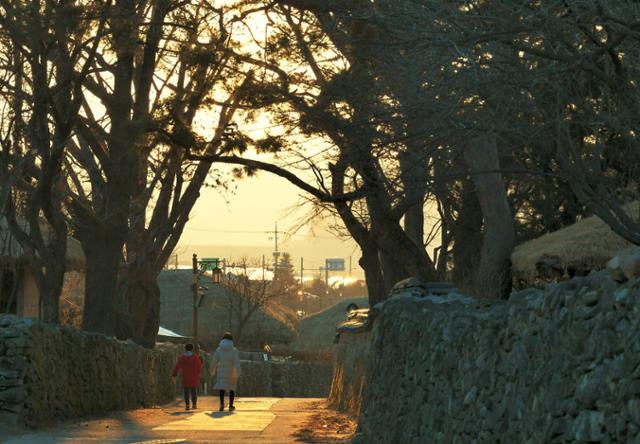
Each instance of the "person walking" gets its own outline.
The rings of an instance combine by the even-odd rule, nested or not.
[[[182,371],[183,381],[184,397],[186,406],[186,410],[197,409],[197,388],[200,382],[202,365],[202,361],[199,355],[193,353],[193,344],[186,344],[185,349],[185,353],[179,357],[173,372],[173,376],[176,377]]]
[[[229,411],[235,411],[234,405],[235,393],[237,389],[237,382],[241,372],[239,354],[238,350],[234,347],[233,337],[230,332],[226,332],[219,344],[213,356],[211,367],[211,373],[216,372],[216,382],[214,386],[214,390],[219,390],[220,404],[220,411],[224,410],[224,402],[225,392],[229,390]]]

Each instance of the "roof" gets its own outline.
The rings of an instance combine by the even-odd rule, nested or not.
[[[299,352],[314,353],[331,353],[334,349],[334,341],[337,326],[348,319],[347,307],[353,303],[362,308],[368,307],[368,298],[352,298],[340,301],[322,311],[301,320],[298,326],[298,337],[291,345],[291,349]]]
[[[158,283],[160,290],[160,321],[163,326],[183,335],[189,335],[192,327],[192,271],[188,269],[163,270],[158,277]],[[218,341],[224,332],[230,330],[229,319],[229,300],[236,301],[239,296],[226,286],[214,284],[205,276],[201,276],[199,280],[200,292],[202,296],[199,303],[199,337],[210,346]],[[272,343],[290,342],[295,336],[295,328],[266,307],[260,307],[250,318],[243,330],[241,342],[259,342],[263,340]]]
[[[179,334],[173,331],[168,329],[161,326],[159,326],[158,332],[158,336],[170,337],[177,338],[189,338],[187,337]]]
[[[17,240],[9,231],[6,219],[0,217],[0,258],[7,260],[24,260],[24,250]],[[67,246],[66,263],[68,268],[72,270],[80,270],[84,268],[85,262],[85,257],[80,241],[68,235],[67,240]],[[48,227],[43,224],[41,228],[45,234],[49,231]],[[28,229],[27,223],[23,220],[19,220],[23,227]]]
[[[514,272],[527,280],[535,280],[536,272],[536,263],[540,261],[543,256],[557,258],[563,267],[587,270],[604,268],[608,260],[615,256],[617,252],[628,247],[632,244],[616,234],[606,223],[596,216],[591,216],[578,221],[572,225],[544,235],[535,239],[521,244],[516,247],[511,257]],[[635,214],[636,221],[639,208],[638,201],[626,206],[630,214]]]

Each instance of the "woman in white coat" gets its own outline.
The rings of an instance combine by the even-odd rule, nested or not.
[[[225,391],[229,390],[229,411],[235,410],[234,404],[235,393],[237,386],[237,382],[241,372],[239,354],[238,350],[234,346],[232,333],[226,332],[220,342],[219,346],[215,352],[213,358],[211,365],[211,373],[216,372],[216,381],[214,389],[219,390],[220,404],[220,411],[224,411],[224,401]]]

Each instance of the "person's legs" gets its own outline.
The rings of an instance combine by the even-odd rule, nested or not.
[[[193,387],[192,389],[191,387],[191,405],[193,409],[196,409],[197,407],[198,394],[197,393],[197,387]]]
[[[234,403],[235,395],[235,391],[231,390],[230,389],[229,396],[229,400],[230,398],[229,405],[229,410],[235,410]]]
[[[183,390],[186,409],[189,410],[190,402],[189,398],[190,396],[190,390],[188,387],[184,387]]]
[[[222,411],[224,408],[224,400],[225,390],[221,390],[219,391],[220,405],[220,410]]]

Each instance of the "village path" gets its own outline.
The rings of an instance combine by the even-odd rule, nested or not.
[[[199,410],[185,412],[181,400],[168,407],[136,410],[116,413],[97,419],[69,423],[51,429],[22,434],[1,442],[8,444],[87,443],[167,444],[172,443],[226,443],[237,444],[272,443],[276,444],[295,443],[349,443],[348,427],[325,419],[334,414],[325,407],[324,399],[274,398],[241,398],[236,401],[236,412],[219,412],[217,397],[207,396],[199,398]],[[319,428],[321,433],[311,433],[314,428]]]

